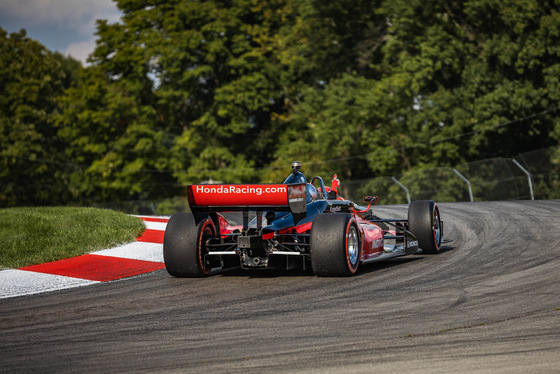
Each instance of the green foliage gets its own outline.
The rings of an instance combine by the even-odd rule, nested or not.
[[[138,198],[145,198],[168,188],[170,193],[176,192],[169,174],[164,172],[169,163],[169,151],[165,144],[168,140],[165,131],[153,126],[155,114],[154,109],[148,105],[141,105],[136,97],[126,89],[126,85],[111,81],[96,68],[86,69],[79,86],[68,89],[65,96],[60,99],[61,113],[57,117],[58,135],[68,144],[65,150],[66,155],[75,162],[71,178],[70,188],[75,200],[84,202]]]
[[[277,182],[286,178],[291,160],[302,160],[305,174],[329,177],[335,173],[347,181],[394,175],[407,179],[418,190],[446,199],[463,199],[466,191],[460,179],[448,173],[450,167],[476,160],[506,157],[559,144],[560,136],[560,14],[558,1],[520,0],[504,3],[487,0],[448,1],[424,0],[327,1],[309,0],[160,1],[117,0],[123,19],[113,25],[101,19],[97,25],[97,46],[90,58],[91,65],[83,69],[71,60],[49,52],[22,34],[2,35],[1,88],[8,93],[1,98],[2,160],[0,199],[2,205],[35,204],[55,196],[58,202],[100,203],[117,200],[166,199],[183,193],[183,185],[204,181],[239,182]],[[392,185],[387,193],[390,201],[402,201],[402,190]],[[415,172],[428,169],[439,170],[428,178]],[[430,180],[447,180],[447,185],[428,187]],[[32,175],[35,184],[25,183],[26,175]],[[23,64],[17,48],[25,49]]]
[[[56,131],[53,125],[53,116],[58,111],[57,96],[62,94],[64,89],[72,85],[72,76],[81,69],[76,61],[50,52],[37,42],[28,38],[24,30],[9,35],[0,27],[0,207],[21,205],[66,203],[69,198],[65,186],[68,176],[65,171],[65,156],[59,151],[64,148],[55,135]]]

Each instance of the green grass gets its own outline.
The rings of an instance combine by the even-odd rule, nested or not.
[[[16,208],[0,209],[0,268],[15,268],[68,258],[134,241],[145,229],[144,223],[138,218],[114,211],[94,208],[46,207],[35,208]]]

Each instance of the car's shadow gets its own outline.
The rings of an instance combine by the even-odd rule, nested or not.
[[[242,277],[258,279],[274,278],[281,277],[313,277],[314,275],[309,264],[309,268],[303,269],[292,269],[288,270],[282,269],[254,269],[246,270],[239,267],[220,270],[213,270],[212,275],[226,277]],[[383,270],[404,265],[405,264],[428,259],[433,256],[438,256],[454,250],[453,246],[442,246],[438,254],[423,254],[403,256],[376,262],[361,264],[357,272],[354,276],[361,276],[377,272]]]
[[[234,277],[257,278],[255,279],[264,278],[291,277],[313,276],[314,275],[311,269],[292,269],[288,270],[280,269],[250,269],[246,270],[239,267],[233,268],[213,271],[211,275],[226,277]]]
[[[407,263],[412,263],[422,259],[421,257],[415,256],[411,256],[409,257],[398,257],[381,261],[373,262],[371,263],[361,264],[359,268],[358,273],[368,273],[400,266]]]

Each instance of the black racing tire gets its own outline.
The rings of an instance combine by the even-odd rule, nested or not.
[[[433,254],[439,253],[441,247],[442,233],[441,219],[440,218],[439,210],[436,203],[431,200],[418,200],[411,203],[408,210],[408,225],[409,231],[413,233],[418,239],[418,246],[422,249],[422,253]]]
[[[314,274],[318,276],[350,276],[356,273],[361,259],[361,247],[358,226],[355,220],[351,214],[339,213],[326,213],[318,215],[314,220],[311,231],[310,242],[310,251],[311,263]]]
[[[179,213],[172,215],[166,227],[163,243],[163,255],[166,269],[170,275],[177,277],[203,277],[209,274],[211,269],[205,265],[204,260],[205,250],[205,242],[210,237],[216,235],[216,229],[214,223],[209,217],[196,225],[193,215],[189,213]]]

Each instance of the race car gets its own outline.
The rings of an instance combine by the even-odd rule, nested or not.
[[[421,253],[436,253],[440,251],[443,235],[443,226],[437,204],[431,200],[412,201],[408,209],[408,219],[382,219],[372,212],[371,205],[379,199],[375,196],[364,196],[363,201],[368,207],[357,204],[338,195],[339,181],[335,174],[331,187],[326,187],[321,177],[313,177],[309,183],[301,171],[301,162],[295,161],[292,165],[292,174],[281,184],[199,184],[187,186],[188,201],[192,212],[172,214],[165,230],[163,245],[163,255],[166,268],[169,274],[176,277],[201,277],[209,275],[212,269],[239,267],[246,269],[291,269],[295,268],[310,269],[318,276],[350,276],[356,273],[360,265],[400,256]],[[234,224],[226,220],[227,212],[236,212],[242,223]]]

